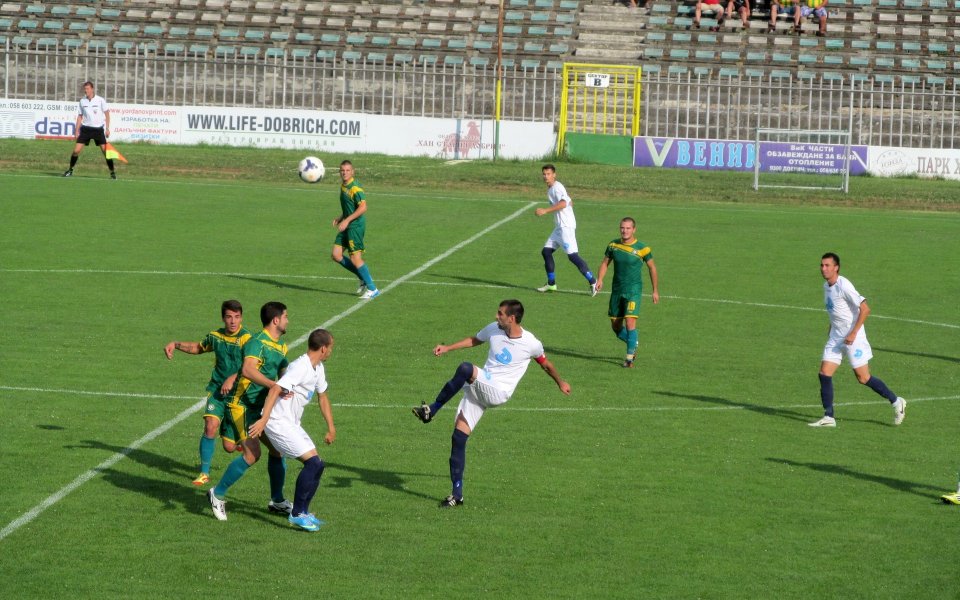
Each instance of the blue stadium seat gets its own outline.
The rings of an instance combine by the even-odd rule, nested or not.
[[[762,51],[748,51],[745,59],[747,62],[760,63],[765,63],[767,60],[767,53]]]
[[[235,46],[217,46],[214,52],[215,56],[222,57],[231,57],[235,56],[237,50]]]
[[[76,15],[79,17],[91,17],[96,16],[96,9],[92,7],[78,7],[76,10]]]
[[[240,34],[239,30],[230,28],[225,28],[220,30],[219,34],[219,38],[225,40],[234,40],[238,39]]]
[[[127,41],[114,41],[113,46],[114,50],[130,51],[134,48],[134,43]]]
[[[393,59],[393,64],[407,64],[413,62],[413,56],[410,54],[401,53],[399,54],[394,54]]]
[[[196,55],[206,55],[209,50],[208,46],[204,44],[191,44],[189,48],[189,52]]]
[[[42,27],[44,31],[62,31],[64,27],[63,22],[58,20],[48,20],[43,23],[43,27]]]
[[[462,38],[456,38],[454,39],[448,39],[447,46],[449,49],[460,50],[465,50],[467,47],[467,40]]]
[[[144,27],[144,35],[153,38],[158,37],[162,37],[165,33],[163,27],[159,25],[148,25]]]
[[[346,39],[346,44],[357,45],[363,45],[367,43],[367,39],[365,34],[347,34]]]
[[[548,49],[550,53],[557,54],[567,54],[570,50],[568,44],[558,43],[553,43],[555,44],[550,44]]]
[[[574,33],[572,28],[564,26],[562,27],[556,27],[553,32],[555,36],[560,37],[572,37]]]
[[[63,46],[69,49],[74,50],[78,48],[83,44],[83,40],[78,38],[68,38],[63,41]]]
[[[391,44],[391,38],[387,36],[373,36],[370,41],[371,45],[381,47],[389,47]]]
[[[434,38],[425,38],[421,40],[422,48],[437,49],[442,46],[442,40]]]
[[[344,51],[341,55],[342,60],[347,60],[355,62],[360,61],[362,56],[360,52],[356,51]]]
[[[470,65],[476,67],[487,67],[489,64],[489,59],[486,57],[472,57],[468,60]]]
[[[164,53],[169,54],[178,54],[185,53],[186,49],[184,45],[179,43],[166,43],[163,47]]]
[[[535,59],[521,59],[520,67],[523,69],[539,69],[541,65],[540,61]]]
[[[124,23],[119,26],[118,32],[123,35],[132,36],[137,36],[140,32],[140,26],[137,24],[128,23]]]
[[[418,60],[419,63],[424,65],[429,64],[436,64],[438,61],[438,56],[431,54],[421,54]]]
[[[46,37],[44,38],[37,39],[35,43],[38,48],[49,49],[54,49],[59,45],[59,41],[55,38]]]
[[[668,73],[675,75],[685,75],[689,73],[689,69],[685,66],[681,65],[670,65],[668,68]]]
[[[700,50],[696,50],[694,55],[696,60],[706,62],[712,62],[716,60],[716,50],[702,49]]]
[[[275,42],[285,42],[289,40],[290,36],[290,32],[280,31],[272,31],[269,36],[270,41]]]
[[[21,30],[33,30],[37,29],[39,25],[38,21],[30,19],[21,19],[18,24],[18,28]]]
[[[932,54],[945,54],[948,52],[948,48],[947,44],[939,42],[930,42],[928,45],[928,51]]]
[[[542,26],[529,26],[528,31],[529,35],[539,36],[543,36],[547,35],[547,28]]]
[[[114,26],[108,23],[95,23],[93,29],[93,33],[97,35],[101,35],[108,34],[113,32]]]
[[[849,60],[849,65],[853,67],[864,68],[868,68],[870,65],[870,58],[865,56],[851,56]]]
[[[542,53],[544,49],[544,45],[541,43],[530,42],[526,42],[523,47],[523,51],[527,53]]]
[[[456,66],[459,65],[463,65],[464,61],[462,56],[447,55],[444,57],[443,64],[446,65]]]
[[[315,57],[323,61],[335,59],[336,55],[337,54],[335,50],[326,50],[322,49],[315,52]]]
[[[44,5],[40,4],[27,4],[24,11],[28,14],[41,14],[45,13],[46,9]]]
[[[689,59],[689,49],[684,49],[672,48],[669,52],[669,58],[672,60],[684,60],[684,61]]]
[[[66,16],[70,14],[72,7],[68,5],[56,5],[51,8],[51,14],[58,16]]]
[[[478,33],[488,35],[493,35],[497,34],[498,30],[496,25],[484,23],[478,24],[477,31]]]
[[[213,29],[204,27],[198,27],[194,29],[194,37],[198,38],[207,39],[212,39],[215,33]]]
[[[325,44],[341,44],[341,38],[340,34],[324,33],[320,37],[320,41]]]
[[[12,26],[13,22],[11,19],[5,18],[0,18],[0,29],[10,29]]]
[[[285,53],[283,48],[276,47],[266,48],[265,54],[265,58],[273,58],[275,59],[284,57]]]
[[[388,56],[384,53],[378,52],[371,52],[366,55],[367,62],[378,64],[385,64]]]
[[[476,50],[487,51],[492,50],[493,46],[492,42],[485,40],[475,39],[473,42],[473,48]]]
[[[266,37],[266,33],[262,30],[248,29],[243,32],[243,39],[250,41],[263,41]]]
[[[251,46],[244,46],[240,48],[240,55],[253,58],[259,56],[260,52],[260,48]]]
[[[170,27],[167,35],[174,38],[185,38],[190,34],[190,30],[188,28],[180,26],[174,26]]]
[[[774,52],[771,56],[771,62],[777,64],[787,64],[793,62],[793,55],[789,53],[778,52]]]
[[[295,59],[305,59],[314,56],[311,50],[303,48],[294,48],[291,52],[291,56]]]

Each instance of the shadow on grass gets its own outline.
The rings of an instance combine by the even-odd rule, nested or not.
[[[612,364],[620,367],[624,359],[611,357],[609,354],[603,355],[591,354],[563,348],[545,347],[545,352],[549,355],[554,354],[567,357],[593,361],[608,364]]]
[[[930,358],[955,363],[960,363],[960,358],[956,357],[925,353],[898,350],[874,346],[872,350],[883,352],[923,358]]]
[[[669,397],[690,399],[706,403],[734,408],[739,408],[750,411],[769,416],[774,416],[790,420],[798,421],[806,423],[815,419],[815,417],[805,413],[801,413],[790,409],[771,407],[740,402],[718,397],[693,394],[684,394],[666,391],[654,391],[655,394]]]
[[[439,478],[443,476],[419,473],[406,473],[357,467],[339,463],[326,462],[328,470],[326,470],[320,487],[345,488],[351,487],[356,482],[361,482],[365,484],[384,488],[391,491],[405,493],[416,497],[434,500],[435,496],[424,494],[407,488],[403,475],[422,477]],[[356,476],[346,476],[340,475],[335,471],[345,471]]]
[[[195,477],[198,471],[195,465],[189,465],[155,453],[140,449],[133,449],[109,444],[94,440],[83,440],[78,444],[64,446],[68,449],[90,449],[101,450],[124,455],[128,458],[144,466],[170,474],[187,478],[187,483]]]
[[[767,457],[767,461],[795,467],[799,467],[830,474],[853,478],[886,486],[897,491],[909,493],[927,498],[931,497],[930,492],[934,492],[937,498],[942,492],[941,488],[930,485],[856,471],[845,466],[831,464],[799,462],[787,459]]]
[[[464,283],[469,283],[480,284],[492,287],[500,288],[521,289],[528,289],[524,286],[519,286],[515,284],[499,281],[464,276],[439,274],[435,273],[431,273],[432,277],[457,281]]]
[[[56,431],[62,431],[66,429],[63,426],[48,424],[36,424],[36,428],[45,430]]]
[[[349,291],[325,289],[289,283],[274,279],[236,275],[230,275],[232,278],[259,283],[278,288],[310,292],[314,292],[335,295],[355,296],[354,291]]]
[[[185,512],[215,520],[207,496],[207,490],[193,486],[188,479],[182,483],[150,478],[109,468],[99,470],[105,480],[118,488],[152,498],[160,504],[160,510],[172,510]],[[227,499],[227,508],[228,518],[237,515],[241,515],[285,528],[290,528],[285,515],[274,515],[268,512],[266,505],[269,498],[268,490],[264,485],[264,501],[260,504],[254,504],[249,502]]]

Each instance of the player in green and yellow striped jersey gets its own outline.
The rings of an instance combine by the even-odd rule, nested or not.
[[[226,521],[226,514],[224,498],[229,487],[238,481],[261,457],[260,439],[248,435],[249,427],[261,417],[263,406],[269,390],[280,377],[288,364],[286,356],[288,348],[282,337],[286,333],[288,318],[286,305],[279,302],[268,302],[261,307],[260,314],[263,330],[244,344],[242,365],[238,379],[227,405],[234,441],[240,445],[243,454],[232,461],[215,487],[207,493],[216,518]],[[271,498],[268,507],[271,511],[289,514],[292,504],[284,498],[285,464],[281,455],[271,445],[268,438],[264,436],[263,440],[269,451],[267,468],[270,480]]]
[[[200,474],[193,481],[194,485],[201,486],[208,482],[212,459],[215,449],[215,438],[219,430],[225,452],[233,452],[238,448],[231,436],[227,436],[227,423],[225,417],[227,398],[233,387],[241,367],[243,346],[251,338],[250,334],[242,325],[242,304],[236,300],[227,300],[222,303],[221,312],[224,327],[210,332],[199,342],[189,342],[173,341],[167,344],[164,350],[168,359],[172,359],[175,350],[194,355],[213,352],[215,358],[214,367],[206,389],[208,393],[204,414],[204,431],[200,439],[199,453],[200,461]]]
[[[608,313],[613,331],[627,346],[626,357],[622,367],[632,368],[638,343],[638,333],[636,329],[636,322],[639,314],[642,292],[642,266],[646,264],[652,284],[652,295],[654,304],[659,303],[658,276],[650,247],[634,238],[636,224],[633,218],[627,217],[620,221],[620,238],[612,240],[607,247],[596,277],[595,291],[599,292],[602,288],[603,280],[610,262],[614,264],[614,275]]]
[[[341,180],[340,195],[341,215],[333,219],[333,226],[338,229],[331,255],[332,260],[357,276],[361,284],[357,292],[363,300],[375,298],[380,292],[377,288],[362,257],[364,251],[365,219],[367,205],[363,189],[355,177],[354,167],[349,160],[343,160],[339,169]],[[348,256],[344,256],[345,250]]]

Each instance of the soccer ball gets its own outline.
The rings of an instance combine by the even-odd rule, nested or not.
[[[301,180],[307,183],[317,183],[321,181],[325,174],[325,167],[320,159],[312,156],[308,156],[299,163],[298,170],[299,176]]]

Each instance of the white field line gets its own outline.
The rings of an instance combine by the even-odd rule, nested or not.
[[[83,473],[70,483],[45,499],[27,512],[0,530],[0,541],[24,525],[32,521],[45,510],[94,477],[98,474],[121,460],[138,447],[154,439],[199,410],[205,405],[205,399],[198,402],[172,419],[166,422],[97,466]],[[520,209],[430,260],[383,288],[382,294],[388,292],[396,286],[421,273],[433,265],[486,234],[521,215],[536,204],[531,202]],[[363,307],[370,301],[359,300],[351,307],[326,321],[321,327],[328,327]],[[290,344],[290,348],[298,346],[307,340],[308,332]],[[14,390],[16,388],[0,387],[0,389]],[[144,395],[134,395],[138,397],[155,397]],[[106,395],[116,396],[121,394],[111,393]]]
[[[228,272],[145,270],[73,269],[0,269],[0,273],[78,274],[156,275],[161,276],[193,276],[224,277],[231,276],[252,278],[259,277],[271,277],[277,279],[297,279],[355,281],[356,277],[305,275],[267,274]],[[490,284],[455,282],[440,282],[411,280],[419,273],[456,250],[475,240],[471,238],[429,262],[428,266],[392,281],[384,289],[392,289],[399,284],[504,289],[514,289],[509,286]],[[804,311],[818,312],[824,310],[820,307],[798,306],[757,302],[749,302],[727,299],[688,297],[662,294],[662,298],[685,301],[713,303]],[[870,313],[872,318],[955,329],[960,329],[960,325]],[[587,291],[571,290],[563,293],[589,295]],[[487,229],[476,236],[484,235]],[[350,310],[358,310],[357,305]],[[529,205],[520,211],[528,209]]]
[[[755,407],[771,410],[784,409],[821,409],[821,403],[812,403],[777,405],[755,405],[748,403],[713,406],[667,406],[663,405],[651,406],[573,406],[535,407],[517,406],[516,402],[498,408],[498,412],[507,410],[523,412],[624,412],[628,413],[641,412],[688,412],[742,410],[748,410]],[[132,393],[99,392],[65,389],[9,386],[0,386],[0,391],[23,392],[74,396],[79,395],[152,399],[193,400],[193,396],[137,394]],[[407,405],[361,403],[330,403],[336,407],[350,409],[395,410],[409,410]],[[950,400],[960,400],[960,395],[946,396],[912,397],[907,398],[908,403],[927,402]],[[837,402],[834,406],[859,406],[888,404],[883,400],[872,400],[853,402]],[[200,408],[203,402],[187,410],[189,415]]]

